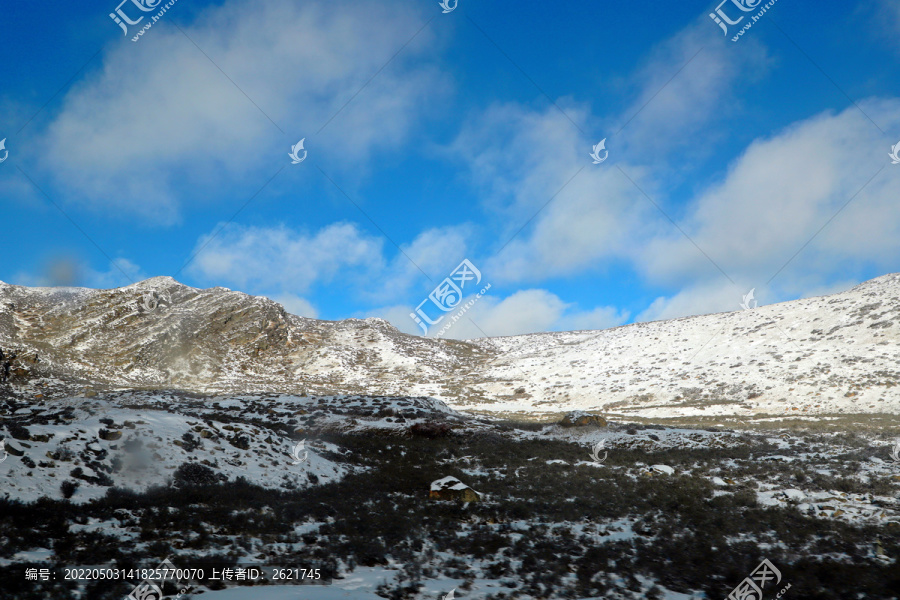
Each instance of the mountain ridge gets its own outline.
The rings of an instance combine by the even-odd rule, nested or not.
[[[582,409],[644,417],[882,412],[900,414],[900,273],[865,281],[846,292],[762,306],[753,309],[626,325],[606,330],[540,333],[462,341],[419,337],[402,333],[381,318],[326,321],[294,316],[273,300],[219,287],[199,290],[160,276],[109,291],[83,288],[31,288],[0,283],[0,346],[9,375],[0,392],[23,398],[95,393],[126,389],[177,389],[206,394],[262,393],[407,395],[435,397],[461,409],[532,414]]]

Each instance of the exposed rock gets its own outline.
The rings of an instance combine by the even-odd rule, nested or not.
[[[106,441],[114,441],[120,439],[122,436],[122,431],[116,430],[111,430],[104,428],[99,431],[99,437]]]
[[[5,451],[9,454],[13,456],[20,457],[24,455],[24,451],[17,448],[8,443],[4,444]]]
[[[30,370],[27,365],[35,365],[39,362],[37,353],[24,354],[13,350],[0,348],[0,383],[14,383],[21,382],[28,377]]]
[[[563,427],[573,427],[590,426],[603,427],[607,426],[607,421],[604,417],[581,411],[572,411],[564,416],[559,425]]]

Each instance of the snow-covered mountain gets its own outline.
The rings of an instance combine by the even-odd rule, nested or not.
[[[118,289],[30,288],[0,283],[0,375],[0,391],[21,397],[89,396],[112,389],[177,389],[208,394],[276,392],[301,395],[354,394],[435,397],[457,408],[510,413],[545,413],[574,409],[598,409],[611,414],[653,417],[666,416],[857,413],[900,413],[900,273],[868,281],[846,292],[733,312],[630,325],[608,330],[534,334],[463,342],[409,336],[380,319],[321,321],[294,316],[269,299],[218,288],[198,290],[163,276]]]
[[[180,389],[206,393],[277,392],[306,394],[336,392],[377,394],[377,389],[393,389],[400,395],[423,395],[414,389],[417,380],[442,381],[453,366],[462,362],[482,363],[491,357],[470,344],[443,342],[403,335],[384,320],[373,319],[332,322],[302,318],[286,313],[282,306],[270,300],[220,288],[201,290],[185,286],[168,277],[158,277],[119,289],[93,290],[78,288],[30,288],[0,284],[0,348],[8,356],[15,353],[10,379],[16,389],[46,396],[68,389],[100,391],[111,388],[148,389]]]
[[[498,382],[480,387],[501,402],[492,404],[492,410],[548,410],[552,407],[603,408],[606,412],[650,417],[716,415],[859,413],[900,413],[900,274],[889,274],[859,285],[843,293],[764,306],[748,310],[629,325],[608,330],[524,335],[477,342],[498,352],[485,374]],[[521,397],[502,395],[505,381],[522,381],[527,393]]]

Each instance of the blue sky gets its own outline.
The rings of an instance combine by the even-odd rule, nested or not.
[[[155,10],[143,13],[129,0],[121,8],[132,20],[147,15],[125,35],[109,16],[117,1],[4,6],[0,99],[0,134],[10,155],[0,166],[0,223],[4,250],[0,280],[16,284],[116,287],[163,274],[195,287],[221,286],[276,299],[294,313],[326,319],[379,316],[410,333],[421,333],[409,315],[464,258],[477,267],[490,289],[446,335],[460,338],[554,330],[604,328],[632,322],[734,310],[752,287],[761,305],[833,292],[900,268],[900,169],[888,156],[900,139],[900,4],[887,0],[806,3],[779,0],[737,40],[730,40],[766,3],[744,13],[730,0],[720,7],[732,20],[746,17],[725,35],[709,16],[719,3],[532,2],[491,3],[462,0],[446,15],[436,1],[390,2],[259,0],[178,0],[134,43],[132,38],[166,3],[146,0]],[[287,153],[304,137],[307,160],[293,165]],[[609,158],[595,165],[588,153],[604,137]]]

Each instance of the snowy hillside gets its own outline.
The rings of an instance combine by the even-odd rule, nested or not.
[[[2,411],[5,415],[0,452],[0,480],[5,497],[29,502],[43,497],[85,502],[102,497],[111,485],[141,492],[152,487],[205,478],[213,482],[241,479],[268,489],[293,490],[340,479],[353,470],[346,465],[345,451],[332,443],[310,439],[324,434],[383,431],[397,434],[424,422],[446,423],[448,428],[462,423],[462,417],[438,401],[424,398],[304,397],[281,396],[195,397],[177,393],[126,392],[104,395],[94,399],[77,398],[42,402],[26,406],[7,404]],[[63,493],[63,481],[69,481],[70,493]]]
[[[406,336],[381,319],[322,321],[291,316],[277,302],[219,288],[198,291],[163,276],[115,290],[29,288],[0,284],[0,378],[5,364],[10,376],[3,392],[26,400],[85,395],[116,389],[177,389],[207,394],[251,393],[404,395],[433,397],[469,410],[534,414],[575,409],[599,409],[611,414],[651,417],[739,415],[806,415],[836,413],[899,413],[900,403],[900,275],[893,273],[865,283],[847,292],[727,313],[629,325],[609,330],[535,334],[466,342]]]
[[[603,331],[538,334],[486,340],[478,343],[501,353],[483,373],[484,379],[495,379],[498,383],[481,385],[486,394],[506,399],[480,406],[492,410],[539,412],[564,408],[602,409],[609,413],[653,417],[710,415],[799,414],[900,412],[900,274],[891,274],[862,284],[844,293],[760,307],[749,310],[630,325]],[[526,393],[509,397],[510,386],[524,385]]]

